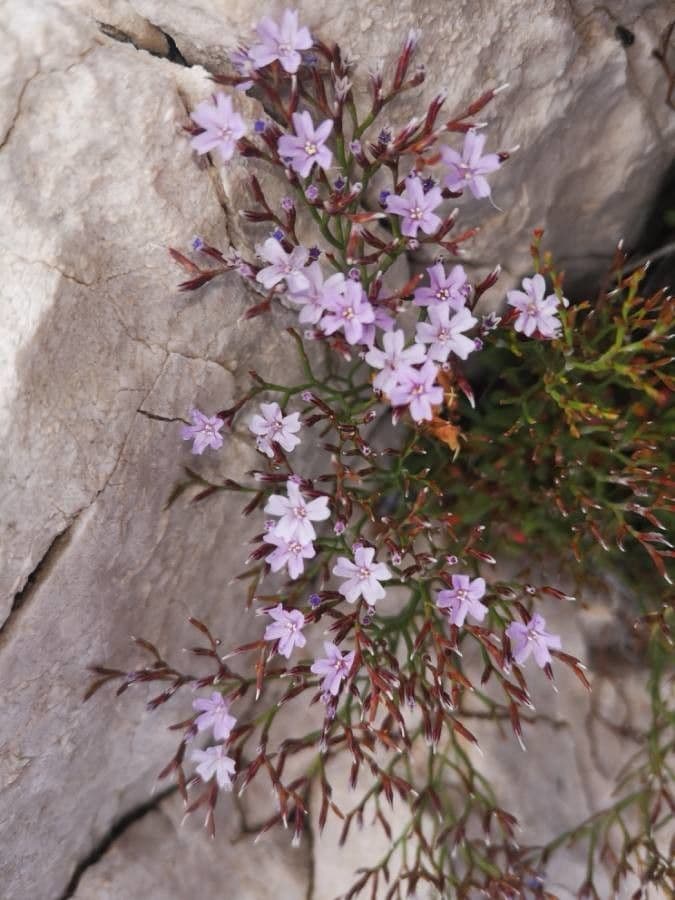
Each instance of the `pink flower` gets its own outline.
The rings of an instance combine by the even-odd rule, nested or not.
[[[198,764],[195,770],[204,783],[208,783],[215,775],[218,785],[222,789],[230,792],[235,771],[235,761],[226,755],[224,745],[219,744],[202,750],[195,749],[191,755],[191,759]]]
[[[442,362],[447,360],[451,352],[463,360],[476,349],[474,340],[467,338],[463,333],[476,325],[478,321],[465,306],[450,318],[450,305],[444,302],[428,308],[429,322],[421,322],[417,324],[416,333],[416,340],[421,343],[430,344],[428,355],[430,359]]]
[[[346,339],[349,344],[355,344],[363,341],[364,326],[375,321],[375,313],[364,292],[360,282],[350,280],[346,280],[341,286],[339,291],[326,296],[325,301],[326,312],[321,321],[321,329],[329,335],[342,328]]]
[[[386,591],[379,582],[391,579],[391,573],[387,566],[381,563],[374,563],[375,549],[366,547],[357,547],[354,552],[354,563],[345,557],[339,557],[332,571],[334,575],[346,579],[338,589],[349,603],[354,603],[361,595],[371,607],[379,599],[384,598]]]
[[[270,458],[274,457],[273,443],[279,444],[286,452],[290,452],[301,443],[300,439],[294,435],[301,429],[300,414],[297,412],[284,416],[278,403],[262,403],[260,407],[261,415],[254,415],[249,425],[250,431],[257,436],[256,447]]]
[[[287,483],[287,497],[275,494],[270,497],[265,507],[265,512],[280,518],[273,532],[276,536],[290,540],[295,537],[300,544],[309,544],[317,536],[311,521],[323,521],[329,518],[328,498],[324,496],[315,499],[307,503],[302,496],[299,486],[289,479]]]
[[[452,575],[452,590],[442,590],[436,593],[436,602],[439,609],[448,610],[451,623],[460,627],[464,624],[466,616],[470,615],[479,622],[483,621],[488,608],[480,602],[486,591],[486,584],[483,578],[472,579],[467,575]]]
[[[336,696],[340,689],[342,679],[347,677],[352,667],[355,656],[354,650],[343,655],[335,643],[324,642],[325,658],[318,659],[311,665],[311,672],[323,677],[322,690],[326,693]]]
[[[194,700],[192,704],[194,710],[202,712],[196,719],[195,723],[199,732],[212,728],[215,740],[227,740],[236,723],[237,719],[229,714],[230,703],[219,692],[213,692],[210,698],[199,698]]]
[[[559,336],[561,325],[556,313],[560,301],[554,293],[544,298],[546,287],[545,280],[542,275],[536,274],[531,278],[524,278],[522,282],[523,291],[513,290],[507,292],[507,303],[517,309],[519,313],[514,323],[514,329],[530,337],[536,330],[542,338],[555,338]]]
[[[365,324],[363,331],[361,342],[372,348],[376,335],[376,329],[378,328],[385,332],[390,332],[394,327],[396,322],[392,315],[384,308],[380,306],[374,308],[375,319],[373,323]]]
[[[286,565],[291,579],[295,580],[304,572],[304,559],[315,558],[316,552],[311,540],[303,543],[299,538],[293,537],[289,539],[281,536],[276,532],[276,528],[272,528],[265,536],[265,542],[277,547],[265,559],[270,565],[273,572],[278,572]]]
[[[473,129],[466,133],[461,155],[452,148],[444,146],[439,149],[444,163],[449,167],[448,173],[444,180],[444,185],[453,192],[461,191],[467,186],[475,198],[485,198],[490,196],[491,190],[485,176],[499,168],[501,164],[498,154],[482,155],[486,139],[485,135]]]
[[[248,78],[256,68],[254,62],[246,48],[241,47],[235,50],[230,53],[230,61],[238,75]],[[234,90],[247,91],[253,84],[253,80],[247,80],[236,85]]]
[[[217,150],[223,162],[231,159],[236,148],[236,141],[246,133],[246,128],[243,118],[233,110],[231,98],[221,92],[214,95],[213,102],[206,101],[201,103],[191,114],[191,119],[205,131],[191,138],[191,145],[200,154],[204,154],[213,150]]]
[[[292,119],[296,135],[282,135],[278,141],[278,152],[280,157],[289,163],[292,169],[302,177],[308,177],[315,163],[323,170],[330,168],[332,161],[332,152],[324,145],[333,127],[333,120],[325,120],[315,129],[310,113],[306,112],[294,113]]]
[[[223,419],[216,416],[209,417],[197,409],[192,409],[189,414],[193,425],[184,425],[181,429],[181,439],[186,440],[193,440],[192,454],[201,455],[208,446],[216,450],[223,446],[223,436],[219,433],[225,423]]]
[[[402,195],[389,194],[386,198],[386,207],[388,212],[401,216],[403,220],[401,230],[403,235],[410,237],[416,237],[419,229],[428,234],[434,233],[441,224],[441,218],[432,211],[442,203],[441,189],[435,186],[425,194],[421,179],[416,177],[408,177],[405,181],[405,189]]]
[[[292,74],[296,73],[301,63],[301,54],[297,51],[309,49],[314,44],[310,33],[306,27],[298,28],[298,11],[287,10],[284,12],[280,26],[269,17],[264,17],[256,27],[260,42],[252,46],[249,53],[257,68],[261,68],[271,63],[278,59],[285,71]]]
[[[308,287],[290,295],[289,299],[300,306],[299,321],[305,324],[317,324],[326,309],[326,302],[328,298],[335,300],[345,280],[343,274],[338,272],[324,280],[322,269],[318,262],[313,262],[302,271],[308,281]]]
[[[443,389],[434,383],[439,369],[428,359],[420,369],[411,368],[401,372],[399,381],[391,390],[389,396],[393,406],[409,406],[411,416],[417,422],[425,420],[431,420],[433,416],[432,405],[440,405],[443,400]]]
[[[257,250],[261,258],[273,264],[260,270],[256,276],[256,280],[269,290],[285,279],[289,292],[299,292],[307,288],[309,283],[304,267],[308,257],[308,251],[305,247],[299,246],[295,247],[290,254],[286,253],[280,243],[274,238],[268,238]]]
[[[413,365],[423,363],[426,357],[426,349],[420,344],[415,344],[405,349],[405,336],[402,329],[383,334],[383,351],[373,346],[366,355],[364,360],[372,367],[381,370],[373,381],[375,388],[387,393],[397,384],[401,374]]]
[[[295,646],[301,648],[305,646],[307,640],[301,632],[306,622],[303,613],[298,610],[286,611],[281,603],[266,613],[275,621],[266,627],[264,639],[270,641],[278,641],[278,652],[289,660]]]
[[[520,666],[533,653],[537,665],[542,669],[551,662],[551,656],[548,649],[561,649],[561,640],[559,636],[550,633],[545,630],[546,623],[544,618],[538,614],[534,614],[527,625],[513,621],[506,630],[506,635],[510,638],[512,654],[515,662]]]
[[[455,310],[461,309],[465,304],[470,291],[470,287],[465,270],[461,265],[454,265],[447,277],[442,263],[438,263],[427,269],[430,281],[430,286],[419,287],[414,292],[414,306],[430,306],[446,302]]]

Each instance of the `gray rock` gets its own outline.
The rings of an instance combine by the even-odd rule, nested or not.
[[[77,900],[185,900],[190,897],[226,897],[234,900],[305,900],[310,874],[310,861],[307,847],[291,848],[287,834],[272,833],[265,835],[259,843],[253,844],[252,837],[241,833],[238,816],[232,803],[226,800],[216,841],[209,841],[200,829],[200,823],[190,819],[181,826],[182,802],[175,796],[162,801],[160,805],[130,827],[112,845],[99,862],[86,870],[73,896]]]
[[[3,897],[52,900],[63,892],[76,866],[119,817],[150,794],[155,775],[174,750],[175,738],[164,727],[183,713],[159,715],[155,727],[145,720],[143,690],[134,703],[98,698],[82,706],[87,664],[115,660],[130,666],[140,658],[128,643],[131,633],[149,637],[183,661],[180,649],[189,639],[186,615],[216,616],[230,639],[242,639],[251,625],[244,611],[244,588],[229,581],[243,566],[242,544],[261,522],[240,522],[238,500],[226,494],[194,507],[182,500],[166,510],[167,495],[188,464],[209,477],[240,474],[254,462],[255,451],[235,432],[222,453],[196,459],[179,437],[180,420],[193,403],[212,411],[226,407],[246,389],[252,359],[263,376],[277,370],[280,358],[292,379],[296,360],[283,318],[242,323],[243,310],[257,300],[234,274],[196,296],[176,293],[180,273],[167,256],[168,245],[185,248],[194,232],[226,245],[226,222],[209,173],[195,161],[180,131],[187,117],[183,98],[209,92],[205,72],[176,66],[101,35],[97,28],[60,4],[10,5],[2,25],[9,36],[1,111],[5,140],[0,156],[0,183],[7,211],[0,224],[3,323],[2,564],[3,627],[0,644],[2,738],[0,742],[0,819],[13,847],[0,863]]]

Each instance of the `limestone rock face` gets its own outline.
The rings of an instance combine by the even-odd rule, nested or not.
[[[189,494],[167,509],[165,500],[187,464],[207,477],[236,476],[254,463],[251,444],[235,432],[222,453],[195,459],[179,438],[180,421],[192,404],[211,412],[226,407],[248,382],[248,369],[294,377],[293,343],[282,332],[292,317],[242,323],[242,313],[254,299],[235,274],[194,295],[179,295],[167,246],[187,251],[192,235],[252,252],[254,242],[234,216],[243,205],[246,166],[218,174],[195,159],[182,132],[189,110],[212,91],[207,71],[223,64],[222,46],[234,46],[265,9],[237,0],[4,0],[0,5],[0,191],[4,203],[0,226],[1,493],[0,510],[0,820],[7,853],[0,854],[0,885],[7,900],[52,900],[63,895],[78,864],[128,811],[145,800],[176,739],[164,729],[176,716],[144,712],[145,690],[132,702],[98,698],[82,706],[87,663],[138,664],[128,635],[147,636],[182,661],[190,614],[209,618],[229,641],[243,640],[252,627],[233,576],[242,567],[242,544],[261,522],[241,523],[237,499],[224,495],[190,506]],[[514,276],[525,271],[529,228],[543,224],[563,263],[581,273],[597,269],[619,235],[633,236],[666,165],[673,127],[660,70],[649,54],[667,17],[668,2],[589,5],[550,0],[493,4],[420,2],[303,3],[300,12],[317,33],[338,38],[368,65],[392,56],[409,26],[423,25],[429,88],[449,86],[448,110],[457,110],[485,86],[508,80],[513,86],[489,112],[493,146],[523,146],[495,183],[495,199],[507,212],[487,211],[486,228],[467,261],[484,271],[500,260]],[[134,897],[134,884],[149,884],[137,896],[186,898],[203,875],[202,898],[223,896],[216,851],[175,835],[173,800],[141,820],[79,884],[79,898]],[[227,851],[240,865],[237,897],[268,897],[255,871],[261,857]],[[309,878],[292,870],[303,856],[279,856],[279,897],[305,897]],[[145,883],[127,881],[123,869],[147,867],[137,848],[155,843]],[[174,840],[189,844],[184,873],[171,860]],[[613,35],[618,22],[635,32],[635,42],[625,49]],[[392,121],[405,121],[420,104],[416,97],[392,112]]]
[[[215,612],[229,638],[244,639],[249,619],[243,615],[242,590],[229,582],[243,565],[242,543],[261,521],[244,526],[231,494],[197,507],[182,501],[165,509],[166,498],[188,464],[208,477],[241,473],[255,462],[251,443],[234,433],[221,454],[194,458],[179,437],[180,420],[193,404],[210,411],[226,408],[246,388],[253,358],[259,373],[270,375],[283,358],[285,371],[293,378],[294,351],[281,322],[240,322],[251,301],[236,274],[195,297],[176,293],[180,274],[168,258],[167,246],[187,248],[194,232],[225,246],[227,225],[210,173],[196,163],[181,131],[190,105],[209,93],[206,72],[175,65],[103,36],[93,22],[63,4],[33,3],[4,5],[2,63],[0,181],[6,212],[0,225],[2,328],[2,573],[0,819],[13,847],[0,864],[3,897],[52,900],[62,894],[77,864],[128,809],[149,796],[155,776],[171,754],[176,740],[164,727],[177,717],[160,717],[156,727],[143,728],[145,690],[131,704],[106,698],[81,705],[89,664],[117,660],[124,666],[142,662],[128,641],[131,634],[150,637],[183,660],[180,648],[193,641],[185,617]]]
[[[229,897],[247,900],[304,900],[311,875],[307,843],[292,849],[286,834],[268,834],[257,844],[253,844],[251,835],[241,835],[238,816],[231,802],[223,815],[215,842],[206,839],[197,822],[191,821],[179,826],[183,813],[182,802],[175,796],[167,799],[128,829],[99,862],[86,870],[73,896],[77,900],[128,900],[142,897],[146,900],[185,900],[190,897]]]

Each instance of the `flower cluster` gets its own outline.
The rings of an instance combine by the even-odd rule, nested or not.
[[[540,875],[513,839],[514,819],[497,805],[460,742],[479,743],[467,723],[480,704],[485,718],[509,721],[519,742],[533,710],[526,675],[554,680],[554,665],[563,664],[587,685],[581,663],[565,652],[536,605],[548,598],[574,599],[547,585],[533,586],[489,576],[496,559],[483,547],[490,533],[460,506],[466,498],[482,511],[506,476],[500,454],[521,420],[502,428],[504,397],[498,391],[498,433],[477,430],[462,455],[465,422],[480,420],[485,397],[474,398],[467,359],[494,351],[562,359],[558,381],[544,379],[547,397],[561,403],[571,356],[566,350],[574,314],[563,297],[560,278],[535,255],[535,273],[506,294],[506,314],[480,315],[480,298],[496,284],[500,270],[471,276],[456,259],[473,230],[454,235],[458,212],[449,205],[467,192],[475,201],[491,198],[490,176],[498,172],[509,153],[486,153],[486,125],[475,118],[498,91],[488,91],[461,113],[440,121],[445,95],[436,95],[424,115],[395,127],[395,99],[422,83],[424,72],[410,67],[419,36],[407,36],[389,81],[373,72],[370,110],[355,102],[351,69],[340,50],[312,36],[289,9],[278,22],[266,17],[256,27],[254,41],[231,54],[232,71],[213,80],[264,101],[268,118],[246,123],[227,92],[217,92],[192,112],[191,143],[196,152],[233,166],[236,152],[246,159],[252,205],[242,216],[258,229],[255,259],[196,240],[192,259],[175,250],[171,254],[190,276],[181,288],[194,291],[233,271],[248,281],[261,300],[247,310],[247,319],[274,311],[307,330],[286,329],[299,354],[302,376],[298,383],[272,383],[251,370],[251,386],[233,407],[210,416],[194,408],[180,434],[197,455],[224,447],[224,430],[246,423],[246,437],[260,453],[260,465],[240,480],[211,481],[190,471],[198,502],[225,490],[247,499],[243,515],[259,518],[246,569],[233,579],[234,591],[246,582],[246,603],[266,619],[254,639],[224,655],[205,623],[191,622],[209,644],[193,651],[213,665],[213,675],[197,679],[166,663],[152,644],[142,644],[155,658],[152,668],[130,674],[100,667],[101,680],[172,682],[155,704],[168,701],[185,685],[212,693],[195,700],[176,755],[163,774],[174,773],[181,792],[203,791],[187,808],[208,807],[210,828],[217,792],[267,776],[278,806],[263,831],[280,821],[301,839],[311,784],[318,784],[322,797],[319,828],[330,814],[343,821],[343,834],[368,811],[389,830],[384,811],[396,792],[410,807],[410,821],[399,843],[416,845],[414,867],[401,869],[388,896],[410,895],[423,880],[441,897],[460,883],[466,895],[521,896]],[[374,783],[352,809],[340,810],[332,799],[326,763],[342,752],[351,758],[351,787],[366,770]],[[319,719],[310,730],[275,743],[271,729],[277,717],[300,707]],[[350,896],[389,880],[390,856],[363,873]],[[260,165],[285,184],[283,200],[270,202],[255,172]],[[418,253],[426,272],[404,280],[393,266],[410,253]],[[316,756],[305,775],[289,777],[287,759],[308,751]],[[236,722],[229,706],[254,691],[254,706]],[[597,363],[584,357],[577,367],[604,376],[605,347]],[[256,655],[247,675],[229,667],[229,658]],[[448,850],[462,841],[470,848],[460,866]],[[428,750],[424,777],[408,762]],[[214,739],[203,749],[185,750],[202,734]],[[479,825],[496,856],[484,860]],[[490,470],[472,472],[469,462],[485,458]],[[189,779],[182,770],[187,757],[196,765]],[[522,397],[534,394],[524,371]],[[523,400],[522,422],[535,426]],[[332,361],[318,374],[316,357]],[[516,477],[528,478],[519,457]]]
[[[447,197],[468,189],[476,199],[491,196],[487,175],[496,171],[507,154],[484,154],[486,136],[475,126],[465,127],[461,152],[441,143],[439,180],[429,176],[426,154],[452,127],[433,128],[442,101],[437,98],[423,128],[411,122],[396,136],[381,131],[376,145],[363,142],[364,127],[356,126],[345,150],[344,125],[333,115],[319,121],[309,109],[281,107],[289,131],[256,123],[252,133],[261,135],[266,152],[243,136],[251,130],[234,110],[230,98],[218,92],[211,103],[202,103],[191,117],[202,130],[192,136],[192,145],[200,154],[217,150],[222,161],[231,160],[236,145],[246,157],[263,156],[281,166],[298,199],[284,198],[279,213],[273,212],[254,177],[251,190],[262,211],[244,213],[252,221],[273,221],[275,230],[256,246],[260,264],[238,260],[231,266],[268,293],[268,301],[283,297],[298,313],[299,322],[310,327],[309,337],[324,341],[347,356],[354,352],[372,374],[354,393],[364,403],[363,389],[372,391],[368,408],[386,398],[398,417],[406,410],[414,424],[441,422],[447,388],[465,380],[460,365],[480,347],[475,304],[486,285],[473,285],[463,267],[440,259],[428,267],[425,280],[414,279],[404,290],[384,291],[383,271],[403,252],[427,242],[455,252],[457,245],[445,241],[457,213],[442,212]],[[302,414],[269,400],[248,421],[258,449],[268,459],[272,470],[259,476],[264,485],[284,483],[285,493],[271,492],[263,507],[269,518],[251,559],[260,560],[271,573],[286,572],[291,583],[316,578],[316,562],[336,554],[333,565],[324,564],[323,589],[304,606],[296,591],[261,610],[271,619],[258,646],[287,660],[307,647],[307,627],[320,619],[328,603],[336,615],[342,600],[357,610],[335,641],[324,641],[323,652],[307,669],[317,681],[329,723],[346,682],[356,684],[365,661],[363,645],[343,646],[356,622],[368,627],[391,582],[403,582],[402,557],[410,553],[430,586],[436,579],[446,586],[434,591],[439,619],[429,619],[425,628],[448,628],[456,641],[467,620],[483,623],[490,614],[485,578],[447,573],[432,556],[418,555],[410,545],[356,539],[350,548],[345,538],[355,504],[364,507],[365,499],[342,486],[332,499],[291,467],[287,456],[301,444]],[[236,51],[232,59],[237,75],[228,82],[245,91],[264,83],[267,97],[275,96],[264,75],[270,67],[277,85],[280,70],[302,80],[303,53],[314,45],[308,29],[299,27],[297,14],[288,10],[279,24],[266,17],[256,29],[259,42]],[[211,728],[220,744],[193,753],[199,777],[206,783],[215,775],[220,787],[230,787],[234,763],[224,752],[234,721],[221,694],[213,694],[210,700],[195,701],[197,731]],[[537,614],[523,624],[511,621],[498,670],[503,679],[533,651],[538,665],[550,667],[549,648],[560,649],[560,640],[544,631],[544,620]],[[513,328],[529,336],[555,337],[556,296],[543,299],[544,279],[537,275],[523,283],[528,296],[512,290],[507,300],[520,311]],[[358,213],[371,169],[408,154],[414,159],[408,175],[381,194],[382,214]],[[301,391],[301,399],[319,412],[304,419],[307,427],[326,420],[337,429],[342,445],[351,438],[360,454],[372,454],[356,427],[343,421],[327,401],[339,395],[334,389],[323,400],[313,391]],[[222,446],[221,428],[242,405],[211,418],[196,410],[182,437],[194,439],[194,453]],[[299,206],[309,210],[319,226],[329,271],[314,251],[298,242],[294,227]],[[351,83],[335,57],[330,71],[338,109],[351,97]],[[316,526],[334,517],[333,538],[317,536]],[[389,240],[370,229],[385,221],[393,237]],[[413,329],[398,316],[408,309],[418,316]],[[410,39],[404,46],[401,67],[415,48]],[[392,567],[377,559],[378,547],[388,552]],[[336,164],[340,174],[330,187],[328,178]],[[371,679],[384,677],[384,673],[368,666]],[[340,137],[335,152],[328,144],[337,131]],[[342,217],[343,223],[331,231],[331,217]],[[330,574],[339,581],[334,590],[326,583]],[[360,180],[353,175],[356,166],[364,172]]]
[[[191,757],[196,764],[196,772],[205,784],[215,776],[219,789],[231,790],[232,781],[235,771],[235,762],[225,754],[226,744],[237,721],[229,712],[229,704],[222,694],[215,692],[210,697],[193,700],[193,709],[200,713],[195,720],[195,726],[199,732],[211,730],[215,739],[222,742],[208,747],[203,750],[197,749],[193,750]]]

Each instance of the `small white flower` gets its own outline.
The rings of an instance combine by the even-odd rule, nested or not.
[[[310,252],[305,247],[297,246],[288,255],[278,241],[270,236],[261,246],[257,247],[258,255],[272,264],[258,271],[255,279],[268,290],[285,280],[289,291],[294,292],[299,292],[309,287],[309,280],[303,271]]]
[[[391,579],[391,573],[387,566],[382,563],[374,563],[375,549],[366,547],[357,547],[354,552],[354,563],[345,557],[339,557],[335,566],[332,571],[335,576],[348,579],[339,587],[339,591],[349,603],[354,603],[361,595],[371,607],[379,599],[384,598],[386,591],[379,582]]]
[[[522,282],[523,290],[512,290],[507,292],[507,302],[519,312],[514,324],[514,330],[522,333],[529,337],[536,332],[543,338],[553,339],[559,337],[561,326],[557,311],[560,302],[555,294],[544,296],[546,291],[546,285],[544,277],[537,273],[531,278],[524,278]]]
[[[308,544],[316,538],[316,533],[312,521],[323,521],[329,517],[328,498],[324,496],[315,499],[307,503],[302,496],[299,485],[289,479],[287,483],[287,497],[275,494],[270,497],[265,507],[265,512],[269,514],[280,518],[274,529],[275,535],[289,541],[294,538],[302,545]]]
[[[450,306],[447,302],[428,307],[429,322],[418,323],[416,331],[416,341],[429,344],[428,358],[440,362],[446,362],[451,352],[465,360],[475,349],[475,341],[464,336],[463,332],[470,330],[478,321],[471,313],[468,308],[463,307],[450,318]]]
[[[237,721],[229,712],[230,704],[219,692],[213,692],[210,698],[198,698],[193,701],[193,709],[201,713],[196,719],[195,723],[199,732],[212,728],[215,740],[226,740],[229,736]]]
[[[294,435],[301,429],[300,416],[297,412],[284,416],[278,403],[264,403],[260,405],[261,414],[254,415],[249,425],[250,431],[257,436],[256,447],[270,458],[274,458],[273,442],[279,444],[286,452],[290,452],[301,443],[300,439]]]
[[[219,787],[224,790],[230,791],[232,787],[232,782],[235,771],[235,761],[225,754],[224,745],[220,744],[201,750],[195,749],[191,755],[192,761],[197,762],[196,771],[204,783],[208,783],[215,775]]]
[[[371,367],[382,370],[375,376],[373,383],[375,388],[387,393],[398,383],[401,373],[407,371],[412,365],[424,363],[426,356],[426,352],[424,347],[417,343],[405,349],[405,335],[401,329],[383,334],[383,351],[373,346],[365,356],[365,360]]]

